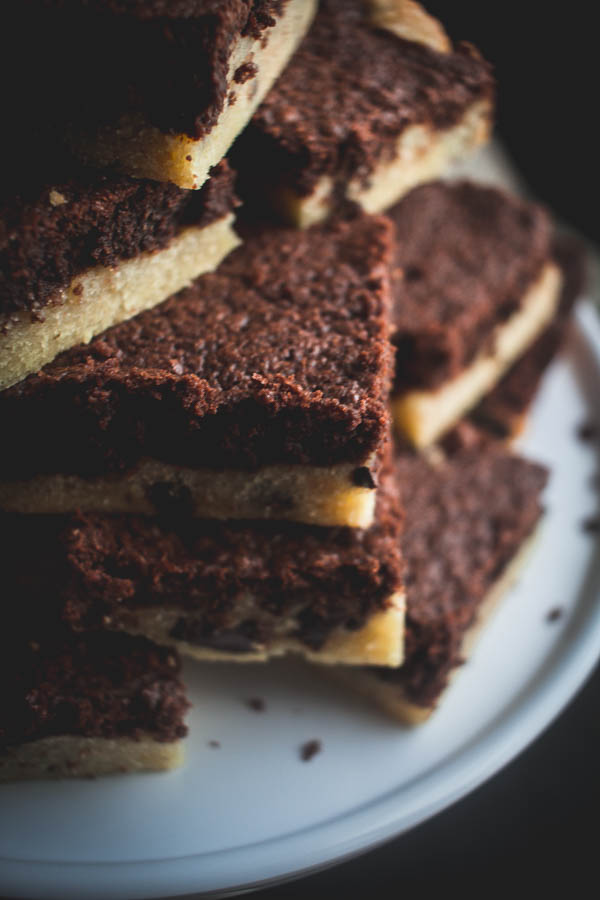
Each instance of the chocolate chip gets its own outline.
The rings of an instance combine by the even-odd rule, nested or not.
[[[353,470],[352,477],[353,484],[356,486],[375,490],[376,484],[372,474],[369,468],[364,465]]]
[[[554,622],[558,620],[562,617],[563,613],[563,609],[560,607],[554,607],[548,611],[546,617],[546,621],[550,623]]]
[[[322,750],[322,741],[315,739],[305,742],[300,749],[300,757],[303,762],[309,761]]]
[[[253,697],[245,700],[247,707],[256,712],[261,712],[265,711],[266,707],[266,703],[262,698],[258,697]]]
[[[154,506],[159,516],[190,516],[193,511],[193,501],[191,491],[183,484],[172,481],[156,482],[148,487],[146,493],[148,499]]]
[[[404,271],[404,276],[405,280],[409,282],[413,282],[418,280],[424,276],[421,269],[415,266],[408,266]]]
[[[291,511],[295,505],[292,496],[278,488],[274,487],[261,485],[259,491],[257,491],[257,501],[262,506],[269,509],[272,515],[282,515]]]

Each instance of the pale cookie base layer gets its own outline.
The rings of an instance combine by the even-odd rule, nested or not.
[[[354,670],[341,667],[329,670],[337,680],[364,697],[371,703],[404,725],[416,725],[425,721],[437,707],[445,691],[437,698],[436,703],[428,707],[416,704],[405,693],[401,685],[378,678],[376,674],[368,671]],[[479,608],[476,621],[466,633],[461,644],[461,656],[466,660],[472,652],[477,640],[502,598],[518,579],[535,543],[541,527],[538,525],[533,533],[523,543],[502,574],[490,589]],[[456,669],[450,674],[449,684],[453,681],[461,669]]]
[[[183,468],[148,459],[143,461],[133,470],[120,475],[89,479],[72,475],[37,476],[27,481],[0,483],[0,510],[30,514],[63,514],[75,511],[128,514],[154,515],[162,510],[151,502],[152,489],[157,484],[167,487],[176,495],[183,493],[192,498],[193,506],[184,508],[196,517],[220,519],[275,519],[330,526],[368,527],[373,523],[376,490],[354,486],[351,476],[357,465],[340,464],[329,467],[272,465],[254,471],[198,469]]]
[[[110,774],[169,770],[177,767],[183,763],[183,746],[181,741],[159,742],[148,736],[137,740],[126,738],[106,739],[66,735],[44,738],[0,750],[0,782],[39,778],[90,777]]]
[[[367,4],[370,9],[370,21],[373,26],[390,31],[405,40],[422,44],[442,53],[448,52],[452,49],[450,40],[440,22],[428,14],[422,6],[414,0],[367,0]]]
[[[184,134],[174,135],[165,134],[150,124],[141,116],[124,116],[114,125],[101,128],[93,135],[72,133],[71,144],[76,153],[86,161],[102,167],[113,165],[133,176],[173,182],[182,188],[199,189],[208,177],[209,170],[223,158],[237,136],[244,128],[306,33],[316,11],[316,0],[289,0],[282,15],[266,35],[266,42],[249,37],[239,39],[231,54],[227,82],[227,99],[218,120],[206,137],[197,141]],[[235,71],[245,63],[252,63],[257,69],[256,74],[242,85],[234,81]],[[231,104],[228,98],[234,95],[236,100]]]
[[[276,632],[270,644],[259,646],[250,652],[221,651],[173,638],[170,634],[178,620],[196,618],[189,610],[172,608],[128,610],[123,619],[118,614],[106,619],[105,624],[112,629],[122,630],[134,635],[142,635],[156,643],[175,647],[181,655],[200,661],[245,662],[262,662],[274,657],[290,654],[299,655],[311,662],[324,664],[399,666],[402,662],[404,639],[405,598],[401,592],[391,598],[387,609],[374,614],[362,628],[355,631],[336,629],[319,650],[312,650],[298,640],[289,636],[296,629],[296,620],[291,617],[276,623]],[[248,596],[243,604],[247,617],[261,619],[260,603]],[[244,618],[240,609],[240,622]]]
[[[78,344],[87,342],[108,328],[155,306],[205,272],[213,271],[227,254],[240,243],[232,227],[234,218],[232,214],[202,228],[191,226],[185,229],[163,250],[143,253],[112,268],[98,266],[74,277],[69,286],[58,294],[44,311],[44,321],[32,321],[29,312],[22,312],[4,335],[0,333],[0,391],[38,371],[63,351]]]
[[[460,121],[454,127],[441,131],[419,124],[407,127],[399,137],[393,158],[379,165],[371,175],[368,184],[357,180],[350,181],[345,188],[345,197],[359,204],[367,213],[377,213],[389,208],[417,185],[434,179],[443,173],[451,163],[466,156],[487,139],[490,131],[492,111],[489,103],[481,101],[470,107]],[[277,188],[272,197],[273,206],[290,223],[299,228],[306,228],[327,218],[332,211],[335,186],[333,178],[324,175],[310,195],[303,196],[286,187]]]
[[[435,391],[414,391],[392,398],[392,411],[395,425],[399,433],[406,437],[418,448],[429,446],[455,424],[470,410],[494,387],[503,375],[543,331],[555,315],[558,307],[562,277],[557,266],[548,262],[537,280],[527,293],[519,310],[495,331],[493,351],[478,356],[473,363],[457,376]]]

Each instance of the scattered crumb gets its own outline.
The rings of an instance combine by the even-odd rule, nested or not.
[[[210,740],[207,742],[208,746],[212,748],[219,749],[221,746],[220,742],[216,740]]]
[[[562,617],[563,613],[563,609],[560,607],[554,607],[548,611],[546,617],[546,621],[551,623],[556,621]]]
[[[320,740],[314,739],[306,742],[300,747],[300,756],[302,761],[306,762],[311,760],[316,755],[322,751],[322,744]]]
[[[266,707],[266,703],[262,698],[258,697],[253,697],[245,700],[247,707],[256,712],[261,712],[265,711]]]
[[[49,194],[49,199],[51,206],[55,207],[63,205],[67,203],[67,198],[63,194],[56,190],[52,189]]]
[[[593,421],[586,421],[579,425],[577,429],[577,436],[580,441],[592,441],[598,436],[598,429],[596,425]]]
[[[594,516],[583,520],[582,524],[582,528],[584,532],[589,533],[595,533],[600,531],[600,517]]]
[[[258,71],[258,68],[255,63],[251,61],[244,63],[237,68],[234,74],[234,81],[238,84],[243,84],[250,79],[255,77]]]

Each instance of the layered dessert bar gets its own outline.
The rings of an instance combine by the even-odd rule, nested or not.
[[[179,674],[180,665],[175,651],[155,646],[145,639],[109,632],[74,636],[64,629],[40,632],[31,624],[20,638],[11,630],[4,632],[0,666],[3,687],[0,696],[0,782],[31,778],[88,777],[113,773],[171,769],[182,762],[182,740],[188,731],[183,719],[189,706]]]
[[[561,270],[553,258],[552,225],[543,209],[493,188],[460,180],[453,183],[435,182],[415,189],[389,213],[396,227],[396,252],[394,264],[394,342],[396,346],[396,369],[392,400],[393,417],[398,430],[420,449],[433,443],[479,402],[543,332],[558,312],[561,292]]]
[[[212,270],[239,241],[233,230],[233,174],[225,162],[218,165],[200,192],[184,191],[172,185],[107,174],[61,163],[56,164],[63,174],[40,186],[32,182],[19,190],[5,183],[0,201],[0,390],[18,382],[54,359],[63,350],[89,340],[107,328],[159,303],[203,273]]]
[[[66,131],[70,148],[87,163],[101,167],[110,166],[132,176],[172,182],[184,188],[201,188],[211,168],[224,157],[237,134],[242,130],[303,37],[315,12],[316,0],[107,0],[77,0],[67,3],[56,0],[25,0],[8,4],[3,26],[5,55],[9,61],[5,74],[14,76],[15,55],[31,62],[30,86],[23,85],[17,110],[18,134],[39,133],[40,149],[53,134]]]
[[[400,548],[401,518],[394,481],[388,470],[379,490],[375,523],[367,530],[268,522],[215,522],[177,516],[160,520],[127,516],[79,515],[59,519],[49,516],[12,516],[5,518],[4,531],[9,535],[4,576],[7,595],[19,600],[18,605],[33,610],[50,610],[74,629],[119,629],[144,636],[198,659],[254,661],[292,651],[316,662],[397,665],[401,660],[404,605]],[[36,558],[34,570],[26,562]]]
[[[453,161],[483,142],[489,134],[493,103],[493,80],[488,66],[472,46],[463,43],[453,49],[441,25],[412,0],[322,0],[312,29],[236,144],[233,153],[245,198],[264,207],[266,197],[289,222],[301,227],[323,220],[344,198],[355,202],[371,213],[385,210],[415,185],[436,177]]]
[[[407,522],[402,538],[406,593],[405,659],[399,670],[336,670],[338,676],[401,722],[416,723],[426,718],[434,709],[451,675],[468,654],[475,632],[516,577],[525,558],[542,512],[540,497],[548,476],[545,468],[515,456],[490,441],[481,441],[475,447],[458,449],[454,455],[434,465],[421,456],[406,453],[398,455],[396,473]]]
[[[155,309],[112,328],[88,344],[66,351],[41,371],[0,394],[0,412],[7,437],[0,450],[0,508],[23,512],[63,513],[74,510],[153,514],[175,506],[205,518],[275,518],[325,525],[367,526],[372,523],[378,474],[389,431],[387,400],[392,375],[392,348],[389,342],[391,303],[389,270],[394,232],[388,220],[365,216],[302,232],[278,229],[258,231],[225,260],[217,272],[205,276]]]
[[[586,280],[585,254],[581,243],[575,239],[563,236],[556,240],[553,254],[562,274],[563,280],[558,313],[544,332],[472,411],[470,418],[475,425],[502,439],[516,438],[524,426],[529,408],[536,395],[545,372],[561,349],[568,331],[570,317],[574,304],[583,292]]]

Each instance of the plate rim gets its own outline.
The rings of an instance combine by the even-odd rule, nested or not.
[[[98,898],[145,898],[228,892],[258,888],[280,879],[296,877],[336,863],[401,834],[458,801],[506,766],[544,731],[561,712],[590,675],[600,657],[600,554],[596,554],[587,576],[593,575],[598,590],[595,601],[589,598],[575,618],[572,629],[545,660],[525,688],[523,695],[512,700],[486,727],[437,766],[408,784],[384,793],[343,814],[277,837],[222,850],[157,859],[97,862],[51,861],[0,857],[0,884],[11,896],[87,900]],[[600,319],[590,299],[578,304],[574,321],[600,367]],[[590,598],[593,585],[584,585],[581,591]],[[224,873],[236,871],[235,883]]]

